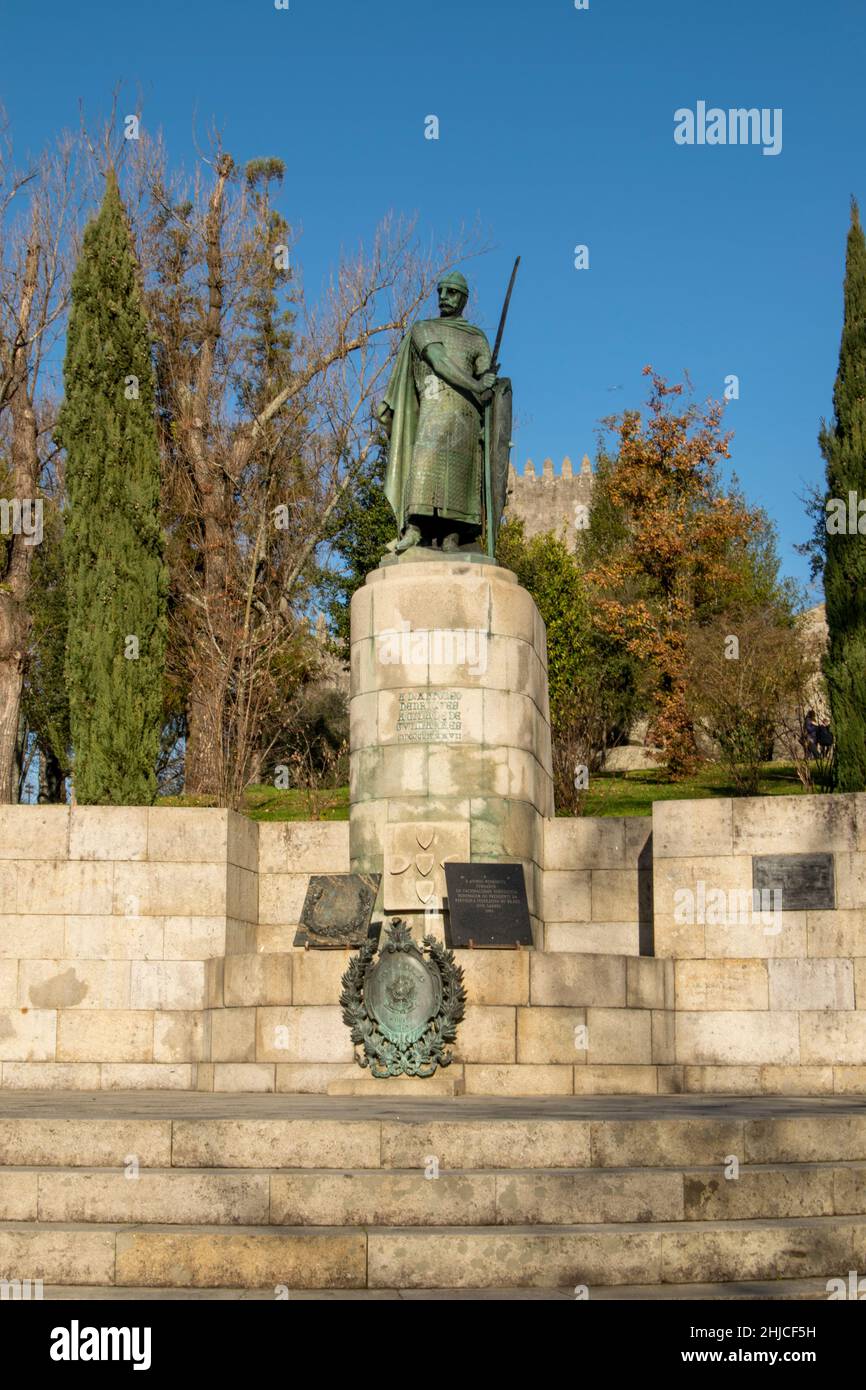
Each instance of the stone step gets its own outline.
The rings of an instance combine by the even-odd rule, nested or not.
[[[130,1154],[135,1155],[142,1166],[171,1165],[172,1120],[168,1119],[118,1119],[102,1118],[84,1119],[66,1116],[37,1117],[0,1117],[0,1165],[49,1165],[94,1166],[123,1165]]]
[[[441,1170],[530,1168],[720,1166],[733,1156],[743,1163],[866,1161],[866,1113],[771,1119],[711,1118],[700,1117],[623,1120],[466,1118],[423,1121],[213,1120],[174,1121],[172,1135],[172,1165],[176,1167],[390,1168],[425,1169],[434,1157]]]
[[[857,1217],[718,1223],[666,1223],[494,1229],[371,1230],[368,1235],[368,1286],[405,1288],[464,1287],[569,1287],[592,1299],[595,1289],[627,1285],[717,1283],[812,1278],[847,1280],[849,1270],[863,1268],[866,1251],[866,1220]]]
[[[741,1166],[737,1179],[726,1179],[719,1167],[668,1169],[532,1169],[447,1171],[429,1179],[423,1170],[223,1170],[153,1168],[140,1170],[137,1178],[109,1169],[0,1168],[0,1220],[60,1223],[133,1223],[304,1226],[491,1226],[734,1220],[866,1214],[866,1163]]]
[[[648,1108],[643,1119],[588,1119],[580,1109],[568,1110],[576,1118],[516,1118],[494,1110],[483,1119],[461,1101],[442,1101],[445,1111],[435,1111],[436,1101],[419,1105],[431,1119],[371,1118],[195,1118],[127,1119],[19,1116],[0,1118],[0,1166],[124,1167],[135,1159],[140,1168],[426,1169],[433,1157],[442,1171],[464,1169],[666,1167],[721,1166],[735,1156],[741,1164],[866,1161],[866,1113],[844,1113],[830,1109],[777,1117],[745,1118],[737,1100],[709,1115],[693,1109],[686,1117]]]
[[[592,1301],[745,1301],[828,1300],[827,1279],[813,1279],[705,1284],[626,1285],[592,1289]],[[281,1291],[281,1298],[296,1301],[575,1301],[574,1288],[534,1288],[464,1289],[444,1288],[403,1290],[394,1289],[326,1290],[293,1289]],[[108,1302],[127,1301],[273,1301],[275,1296],[271,1289],[220,1288],[216,1289],[113,1287],[46,1285],[42,1291],[45,1301]]]
[[[594,1288],[641,1285],[749,1282],[783,1279],[847,1279],[850,1271],[866,1266],[866,1217],[822,1217],[783,1220],[509,1227],[370,1228],[170,1227],[156,1225],[141,1229],[45,1223],[0,1223],[0,1278],[43,1279],[45,1283],[156,1288],[258,1288],[285,1291],[293,1288],[334,1289],[569,1288],[591,1299]]]
[[[0,1279],[42,1279],[47,1283],[111,1286],[116,1283],[149,1287],[174,1286],[275,1288],[280,1285],[308,1288],[363,1288],[366,1283],[366,1231],[343,1227],[278,1229],[252,1225],[239,1228],[154,1225],[136,1229],[101,1224],[0,1222]]]
[[[866,1115],[857,1103],[685,1099],[550,1103],[349,1099],[292,1101],[273,1097],[173,1098],[154,1096],[9,1099],[0,1121],[0,1279],[43,1279],[48,1287],[164,1291],[166,1297],[196,1297],[196,1291],[257,1291],[261,1299],[313,1295],[394,1298],[827,1298],[829,1281],[866,1268]]]

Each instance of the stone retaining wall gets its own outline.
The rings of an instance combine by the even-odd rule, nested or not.
[[[258,914],[258,853],[256,825],[227,811],[135,808],[8,806],[0,808],[0,1082],[5,1087],[59,1086],[77,1089],[195,1087],[199,1062],[210,1057],[209,1010],[222,1000],[224,954],[255,932]]]
[[[654,953],[673,961],[676,1019],[676,1062],[684,1067],[686,1089],[754,1094],[763,1091],[818,1094],[866,1091],[866,795],[723,799],[699,802],[656,802],[653,813]],[[752,855],[815,853],[834,855],[835,909],[788,911],[749,912],[745,907],[752,888]]]
[[[543,822],[542,949],[531,951],[459,951],[470,1002],[448,1078],[468,1093],[525,1095],[696,1091],[816,1094],[866,1092],[866,796],[657,802],[652,819],[607,818]],[[345,823],[253,823],[226,810],[12,807],[0,807],[0,1086],[16,1089],[183,1089],[314,1092],[338,1089],[359,1077],[337,999],[348,953],[299,950],[292,945],[310,873],[349,870],[349,825]],[[749,890],[752,854],[817,850],[835,854],[836,909],[781,914],[778,932],[753,924],[676,921],[677,892],[697,886]]]

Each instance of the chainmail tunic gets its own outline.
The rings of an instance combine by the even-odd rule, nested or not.
[[[404,494],[405,515],[431,515],[436,511],[445,518],[481,526],[483,456],[481,435],[482,415],[475,402],[437,376],[420,354],[431,343],[441,343],[452,362],[471,377],[478,377],[490,368],[491,354],[485,334],[471,325],[440,319],[417,322],[412,331],[412,370],[419,401],[418,427]]]

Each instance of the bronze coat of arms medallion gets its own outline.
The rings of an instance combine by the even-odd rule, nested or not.
[[[424,937],[423,950],[413,940],[409,926],[395,918],[387,930],[377,961],[375,941],[366,941],[343,977],[341,1000],[344,1021],[351,1030],[352,1043],[364,1049],[355,1059],[375,1077],[432,1075],[438,1066],[447,1066],[453,1058],[448,1045],[456,1039],[457,1026],[466,1011],[462,968],[455,965],[453,953],[431,936]]]

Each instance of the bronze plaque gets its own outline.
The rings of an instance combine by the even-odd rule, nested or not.
[[[444,866],[447,886],[447,902],[450,925],[450,944],[453,948],[468,947],[504,948],[533,945],[523,868],[522,864],[478,863],[473,864],[446,862]]]
[[[311,875],[298,929],[294,941],[295,946],[326,948],[355,948],[362,945],[371,936],[370,923],[381,874],[350,874]]]
[[[780,911],[831,910],[835,908],[835,890],[834,857],[833,853],[813,853],[809,854],[784,854],[752,856],[754,893],[781,891]]]

